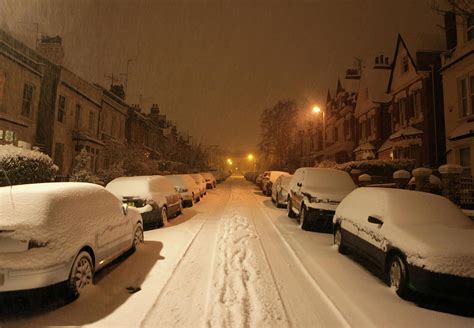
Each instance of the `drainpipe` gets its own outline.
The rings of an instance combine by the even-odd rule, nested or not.
[[[434,66],[432,63],[430,66],[431,70],[432,88],[432,98],[434,113],[434,125],[435,145],[435,155],[436,165],[440,164],[439,163],[438,152],[438,143],[437,122],[437,109],[435,91],[435,81],[434,70]]]

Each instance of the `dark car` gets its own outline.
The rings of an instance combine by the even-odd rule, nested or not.
[[[315,168],[307,167],[296,170],[290,182],[287,207],[288,215],[291,218],[297,218],[301,228],[304,230],[332,231],[332,221],[336,208],[346,195],[357,187],[348,173],[343,171],[324,168]]]
[[[385,188],[365,188],[357,188],[345,198],[337,209],[334,218],[334,241],[341,253],[352,250],[366,258],[385,274],[388,284],[403,298],[412,290],[427,294],[446,297],[455,300],[474,302],[474,222],[466,216],[448,199],[437,195],[415,191]]]

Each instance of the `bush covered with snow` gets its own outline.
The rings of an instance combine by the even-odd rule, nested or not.
[[[86,182],[98,184],[103,184],[99,177],[96,176],[91,170],[91,156],[84,147],[79,154],[75,158],[75,165],[71,176],[70,181],[75,182]]]
[[[405,170],[410,172],[414,168],[415,164],[414,160],[408,159],[399,159],[397,160],[376,160],[354,161],[338,164],[334,162],[330,161],[323,161],[315,166],[318,167],[333,168],[345,171],[349,173],[353,170],[359,170],[360,172],[374,176],[392,176],[395,171],[401,170]]]
[[[49,156],[36,150],[29,150],[9,145],[0,145],[0,166],[6,173],[11,184],[15,185],[22,184],[49,182],[55,179],[58,168]]]

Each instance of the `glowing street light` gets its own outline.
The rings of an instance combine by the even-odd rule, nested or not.
[[[322,112],[321,108],[319,106],[315,106],[312,108],[312,112],[314,113],[318,113]]]
[[[254,158],[255,157],[251,154],[250,154],[247,156],[248,160],[253,160]]]

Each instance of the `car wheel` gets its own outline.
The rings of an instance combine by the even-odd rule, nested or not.
[[[310,225],[309,218],[307,214],[307,210],[305,206],[303,205],[302,205],[298,219],[299,221],[299,225],[302,230],[310,230]]]
[[[337,247],[338,252],[342,254],[346,254],[348,253],[347,246],[344,244],[342,235],[342,231],[340,226],[337,226],[334,233],[334,243]]]
[[[293,210],[292,207],[292,203],[291,198],[288,199],[287,210],[287,214],[289,218],[296,218],[296,214]]]
[[[93,283],[94,267],[92,258],[90,254],[85,251],[81,251],[77,256],[72,266],[68,281],[68,288],[74,296],[79,296],[82,291]]]
[[[164,226],[166,226],[168,223],[168,219],[167,208],[164,206],[163,205],[161,212],[161,217],[163,225]]]
[[[144,242],[144,235],[142,226],[140,224],[136,224],[138,225],[136,226],[133,239],[132,250],[135,251],[139,244]]]
[[[403,259],[398,255],[394,255],[391,259],[389,264],[388,277],[388,282],[390,287],[393,288],[400,297],[406,297],[408,293],[408,282],[407,267]]]

